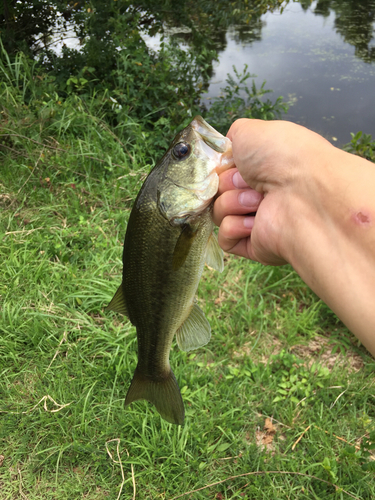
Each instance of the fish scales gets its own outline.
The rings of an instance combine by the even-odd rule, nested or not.
[[[139,399],[145,399],[153,403],[163,418],[172,423],[182,424],[184,419],[184,407],[178,385],[169,363],[169,354],[175,334],[180,348],[187,350],[196,348],[207,343],[210,337],[210,327],[203,313],[195,303],[194,298],[205,262],[222,270],[222,253],[213,234],[212,207],[218,184],[215,168],[232,166],[230,142],[213,129],[201,117],[196,117],[190,125],[176,136],[168,151],[147,177],[135,201],[128,223],[123,252],[123,281],[107,309],[125,313],[137,330],[138,352],[138,364],[125,401],[126,405]],[[208,138],[201,133],[207,129]]]

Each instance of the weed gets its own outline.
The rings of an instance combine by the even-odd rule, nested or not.
[[[250,74],[247,70],[248,66],[246,64],[241,74],[233,65],[234,78],[231,74],[228,74],[226,79],[227,85],[221,89],[221,95],[213,100],[212,104],[206,115],[206,119],[218,130],[225,134],[235,119],[240,118],[254,118],[266,120],[276,119],[286,112],[288,108],[286,104],[282,102],[283,97],[278,97],[274,103],[269,99],[264,100],[263,97],[273,91],[264,89],[266,82],[262,83],[261,87],[257,90],[254,79],[250,87],[247,82],[250,78],[256,76]]]
[[[375,163],[375,142],[370,134],[366,134],[360,131],[355,134],[351,133],[352,140],[342,148],[346,151],[355,154]]]
[[[323,388],[324,384],[327,380],[329,375],[329,371],[327,367],[322,367],[314,362],[309,369],[303,366],[303,360],[299,359],[294,355],[282,350],[278,355],[272,356],[270,362],[272,370],[276,372],[280,378],[276,392],[278,394],[273,400],[274,403],[285,400],[290,399],[293,403],[304,406],[313,401],[316,390]]]

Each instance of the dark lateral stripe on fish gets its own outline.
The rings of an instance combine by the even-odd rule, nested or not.
[[[137,367],[135,371],[133,379],[125,400],[125,407],[135,401],[144,399],[154,404],[157,410],[164,419],[170,423],[182,425],[184,421],[184,406],[179,387],[176,379],[171,369],[169,376],[160,381],[156,381],[142,374]]]

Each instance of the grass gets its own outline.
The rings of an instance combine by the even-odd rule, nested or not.
[[[39,110],[9,101],[9,94],[2,94],[0,221],[0,499],[111,499],[132,497],[134,480],[137,499],[176,498],[205,499],[369,499],[375,496],[372,450],[375,427],[374,361],[350,333],[289,267],[271,268],[228,256],[222,275],[206,270],[200,285],[198,299],[213,328],[212,342],[200,350],[184,354],[174,346],[170,358],[185,401],[186,421],[182,428],[165,423],[150,404],[141,401],[125,409],[124,400],[136,363],[136,330],[121,316],[103,311],[121,281],[122,244],[132,203],[156,153],[138,131],[127,143],[121,128],[110,129],[90,110],[68,102],[41,107],[57,110],[53,120]]]

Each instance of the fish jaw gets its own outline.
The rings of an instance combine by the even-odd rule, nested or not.
[[[232,149],[232,144],[229,138],[224,136],[204,120],[201,116],[197,115],[190,124],[193,129],[202,139],[208,146],[220,154],[216,156],[216,164],[214,171],[219,175],[230,168],[234,167],[234,163]]]
[[[231,148],[231,143],[230,139],[224,136],[204,120],[201,116],[197,115],[191,122],[191,126],[202,138],[210,147],[221,153],[228,151],[229,148]]]

